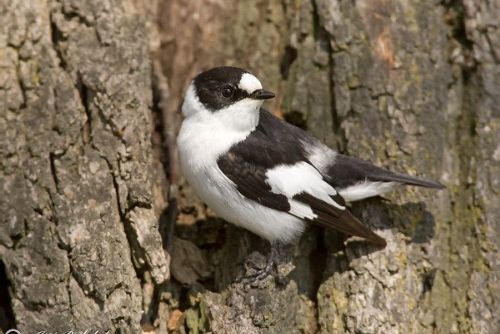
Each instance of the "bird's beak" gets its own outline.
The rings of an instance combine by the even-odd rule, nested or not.
[[[263,100],[270,99],[275,97],[275,94],[269,91],[267,91],[263,89],[259,89],[250,94],[250,98],[258,100]]]

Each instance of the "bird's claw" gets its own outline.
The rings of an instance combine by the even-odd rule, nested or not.
[[[236,280],[237,283],[242,283],[246,285],[254,285],[263,281],[270,276],[274,276],[275,273],[277,273],[276,266],[276,252],[275,247],[271,247],[271,253],[266,257],[264,266],[262,266],[262,260],[259,261],[260,254],[255,252],[254,256],[256,259],[248,261],[248,266],[244,276],[241,277]]]
[[[236,280],[237,283],[242,283],[245,285],[253,285],[261,282],[270,276],[273,276],[275,267],[274,261],[268,261],[264,267],[263,268],[255,269],[252,273],[244,275]]]

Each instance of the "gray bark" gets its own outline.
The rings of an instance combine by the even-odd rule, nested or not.
[[[158,285],[168,277],[168,267],[158,231],[158,214],[154,206],[153,178],[150,62],[145,26],[131,3],[116,1],[3,1],[0,5],[2,23],[0,33],[0,101],[1,155],[0,182],[3,195],[1,201],[0,254],[10,286],[10,301],[16,325],[22,332],[80,330],[88,328],[121,329],[125,332],[138,332],[143,309],[141,281],[146,270]]]
[[[0,32],[0,131],[0,183],[5,194],[0,200],[0,256],[8,288],[11,319],[21,329],[83,329],[91,326],[137,332],[142,318],[143,331],[198,333],[493,333],[499,332],[498,237],[500,173],[500,41],[498,1],[328,1],[150,1],[68,1],[2,2]],[[440,192],[406,187],[388,195],[387,200],[373,199],[352,206],[355,214],[388,240],[388,247],[381,252],[332,232],[313,227],[282,254],[277,274],[252,285],[236,282],[262,265],[270,246],[259,238],[218,220],[195,196],[184,181],[180,181],[178,226],[172,249],[171,281],[161,283],[170,273],[156,225],[167,200],[162,165],[161,137],[153,128],[155,113],[151,113],[150,50],[157,55],[168,79],[168,106],[163,109],[174,128],[181,121],[178,111],[184,89],[194,74],[213,65],[229,64],[249,68],[271,90],[278,92],[278,98],[267,106],[271,111],[306,129],[336,149],[372,161],[384,167],[440,180],[448,186]]]
[[[387,196],[390,202],[374,199],[352,206],[358,217],[381,233],[390,242],[386,250],[374,252],[362,245],[350,243],[344,248],[338,235],[313,229],[307,233],[282,262],[286,274],[286,263],[296,267],[288,278],[270,279],[255,287],[231,283],[238,277],[264,263],[261,255],[267,252],[266,243],[229,226],[223,247],[215,253],[211,248],[206,254],[214,268],[214,287],[204,284],[209,291],[199,293],[194,289],[195,303],[185,312],[188,328],[195,333],[206,326],[217,332],[238,333],[362,333],[494,333],[498,331],[498,205],[499,160],[498,156],[500,71],[498,56],[500,50],[498,2],[453,1],[449,2],[317,1],[260,1],[204,5],[195,18],[189,16],[199,6],[197,1],[173,2],[162,18],[163,51],[172,87],[184,87],[189,77],[203,68],[223,64],[233,64],[249,68],[264,82],[264,86],[279,93],[278,99],[266,107],[305,128],[332,146],[388,168],[441,180],[448,190],[440,192],[418,189],[403,189]],[[201,219],[203,215],[191,194],[186,192],[185,205]],[[207,230],[200,229],[190,238],[207,249]],[[192,42],[193,31],[197,31],[196,44]],[[174,97],[177,106],[181,90]],[[183,29],[176,28],[183,21]]]

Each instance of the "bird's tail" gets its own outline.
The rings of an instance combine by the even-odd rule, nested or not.
[[[327,174],[335,185],[339,188],[345,188],[354,184],[365,181],[378,182],[396,182],[408,185],[439,189],[445,188],[441,183],[404,174],[387,170],[374,165],[366,161],[352,157],[346,156],[341,154],[337,154],[333,163],[329,169]]]
[[[391,172],[387,172],[382,175],[377,175],[377,181],[388,182],[396,182],[408,185],[424,187],[428,188],[441,189],[447,188],[443,184],[439,183],[439,182],[421,178],[412,176],[406,174]]]

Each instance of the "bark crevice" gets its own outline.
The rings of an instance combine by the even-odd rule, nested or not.
[[[4,333],[8,330],[16,327],[15,317],[12,305],[12,300],[10,292],[11,287],[11,283],[7,275],[7,274],[4,262],[0,258],[0,282],[2,282],[0,285],[0,328]]]

